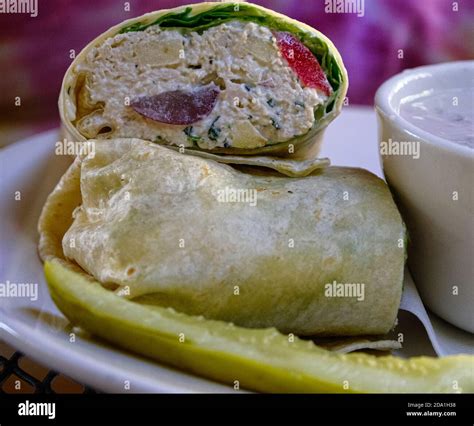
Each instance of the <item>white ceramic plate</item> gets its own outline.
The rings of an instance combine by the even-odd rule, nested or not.
[[[231,392],[233,388],[193,376],[117,349],[80,332],[74,342],[70,341],[71,327],[50,299],[43,276],[42,265],[36,252],[37,238],[36,226],[39,214],[47,196],[68,166],[71,159],[54,155],[54,145],[58,137],[57,131],[51,131],[17,143],[0,150],[0,167],[1,171],[0,196],[1,235],[0,246],[0,282],[33,283],[38,284],[38,298],[35,302],[27,298],[0,298],[0,338],[42,363],[100,390],[112,392]],[[381,170],[377,151],[376,120],[374,112],[368,108],[347,108],[328,130],[322,155],[330,157],[334,165],[347,165],[366,168],[381,176]],[[405,316],[399,317],[409,335],[405,345],[410,350],[405,355],[424,354],[434,354],[423,328],[417,320]]]

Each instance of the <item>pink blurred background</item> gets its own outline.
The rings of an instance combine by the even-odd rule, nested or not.
[[[431,63],[474,58],[474,0],[364,0],[364,16],[359,17],[355,14],[325,13],[325,0],[254,0],[254,2],[273,9],[313,26],[330,37],[341,53],[349,73],[350,87],[348,95],[350,104],[372,105],[375,91],[384,80],[404,69]],[[74,49],[78,53],[88,42],[113,25],[125,20],[153,10],[191,3],[190,0],[39,0],[38,16],[0,14],[0,147],[38,131],[58,127],[57,98],[62,78],[71,61],[70,50]],[[21,106],[15,106],[15,97],[21,97]],[[399,58],[399,49],[403,49],[403,59]]]

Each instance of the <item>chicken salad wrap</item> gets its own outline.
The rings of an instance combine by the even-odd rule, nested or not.
[[[182,312],[231,322],[247,327],[276,327],[283,331],[303,335],[363,335],[387,333],[395,324],[401,295],[405,254],[405,228],[385,183],[370,173],[359,169],[329,167],[304,178],[289,178],[276,174],[254,174],[209,160],[186,155],[137,138],[96,141],[95,156],[78,158],[66,176],[75,176],[67,191],[61,182],[46,203],[40,225],[41,247],[48,246],[52,235],[56,236],[60,256],[77,264],[102,283],[111,284],[126,297],[146,303],[172,307]],[[60,216],[68,225],[59,231]],[[40,250],[45,260],[50,255]]]
[[[278,392],[472,392],[472,357],[460,355],[441,358],[418,357],[406,360],[391,356],[379,357],[362,353],[346,353],[366,348],[387,350],[396,347],[395,342],[377,338],[395,325],[401,296],[405,250],[405,228],[385,183],[365,170],[337,167],[322,168],[303,178],[293,178],[247,166],[232,166],[185,154],[139,139],[96,140],[95,154],[78,157],[48,197],[39,222],[39,253],[45,263],[46,278],[53,301],[73,324],[122,348],[227,384],[239,383],[245,389]],[[308,339],[318,335],[342,336],[330,350]],[[376,342],[358,337],[374,334]]]
[[[323,130],[339,114],[347,89],[347,74],[338,51],[327,37],[307,25],[254,4],[233,2],[217,3],[210,2],[154,12],[117,25],[90,43],[74,60],[65,76],[61,90],[59,108],[65,133],[73,140],[122,138],[138,138],[162,144],[215,154],[227,154],[243,156],[264,154],[297,158],[316,158]]]

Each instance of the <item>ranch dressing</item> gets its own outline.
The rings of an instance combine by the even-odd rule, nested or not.
[[[402,117],[419,128],[432,134],[452,142],[474,149],[474,88],[464,88],[462,89],[452,89],[440,91],[428,91],[414,97],[409,97],[402,101],[400,108],[400,113]]]

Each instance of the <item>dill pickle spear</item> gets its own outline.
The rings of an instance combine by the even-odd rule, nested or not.
[[[233,386],[237,380],[242,388],[269,392],[474,392],[474,356],[461,355],[438,358],[420,357],[404,360],[392,356],[378,357],[362,353],[338,354],[320,348],[309,341],[304,341],[297,338],[291,339],[274,329],[249,329],[235,326],[229,323],[185,315],[168,308],[146,306],[124,299],[76,271],[64,261],[54,259],[45,263],[45,273],[52,298],[58,307],[71,322],[98,336],[121,347],[171,365]]]

